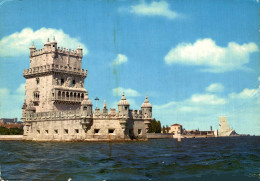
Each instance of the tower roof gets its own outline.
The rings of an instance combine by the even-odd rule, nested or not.
[[[30,48],[31,49],[36,49],[33,43],[32,44]]]
[[[127,101],[125,96],[124,93],[125,92],[123,92],[121,100],[118,102],[118,106],[121,105],[129,105],[128,101]]]
[[[88,93],[87,91],[84,97],[84,99],[81,103],[81,105],[85,106],[90,105],[92,106],[92,103],[90,99],[89,101]]]
[[[47,43],[46,41],[45,45],[50,45],[49,37],[48,39],[47,37]]]
[[[141,106],[142,108],[146,107],[144,108],[148,108],[152,107],[151,103],[149,101],[147,96],[146,96],[144,101],[142,105]]]

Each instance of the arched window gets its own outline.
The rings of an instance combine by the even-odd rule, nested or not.
[[[70,92],[70,100],[73,100],[73,94],[74,93]]]
[[[58,91],[58,99],[61,99],[61,91]]]
[[[65,92],[62,92],[62,99],[65,99]]]

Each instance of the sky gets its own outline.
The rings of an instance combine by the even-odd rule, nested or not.
[[[243,134],[260,135],[260,119],[259,112],[260,108],[259,79],[260,74],[259,51],[259,1],[253,0],[174,0],[170,1],[84,0],[73,1],[69,0],[46,1],[34,0],[0,0],[0,117],[10,118],[15,117],[21,118],[21,108],[25,99],[23,69],[29,68],[29,48],[33,41],[37,49],[41,49],[49,36],[50,40],[54,35],[59,46],[74,49],[81,45],[84,54],[81,68],[88,70],[88,75],[85,81],[85,86],[94,105],[96,96],[100,99],[97,106],[101,108],[105,99],[108,107],[116,108],[123,91],[130,104],[130,109],[140,109],[146,95],[153,106],[153,117],[161,121],[162,125],[182,124],[185,129],[209,130],[211,125],[215,131],[218,127],[219,116],[226,116],[230,126],[235,129],[237,133]]]

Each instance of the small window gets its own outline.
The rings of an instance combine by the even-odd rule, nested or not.
[[[56,128],[54,131],[55,134],[58,134],[58,130]]]
[[[55,47],[55,45],[52,46]]]
[[[138,129],[138,135],[141,135],[142,133],[142,129]]]
[[[114,129],[109,129],[108,132],[109,134],[113,134],[114,133]]]
[[[79,129],[75,129],[75,133],[78,134],[79,133]]]
[[[67,134],[68,134],[68,129],[64,129],[64,133]]]
[[[61,79],[61,85],[65,84],[64,83],[64,79]]]
[[[94,134],[98,134],[100,130],[101,129],[94,129]]]
[[[72,83],[74,86],[76,84],[75,80],[73,80]]]
[[[45,133],[48,134],[48,130],[45,130]]]
[[[127,110],[127,106],[125,106],[125,110]]]
[[[39,84],[40,80],[39,78],[36,78],[36,84]]]
[[[40,134],[40,130],[37,130],[37,133]]]
[[[83,110],[87,110],[87,106],[86,108],[84,105]]]

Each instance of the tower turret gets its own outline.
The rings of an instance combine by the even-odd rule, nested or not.
[[[128,117],[129,117],[129,106],[130,106],[127,100],[126,99],[125,94],[124,96],[124,92],[123,91],[122,97],[118,104],[118,108],[119,116]]]
[[[83,51],[81,47],[80,48],[80,44],[77,49],[77,52],[80,58],[81,57],[83,56]]]
[[[84,99],[81,103],[81,108],[82,116],[85,117],[92,117],[93,113],[92,112],[92,103],[90,99],[89,101],[88,92],[86,92],[84,98]]]
[[[141,107],[142,113],[142,118],[145,119],[152,119],[152,106],[148,99],[148,97],[146,96],[144,101]]]
[[[55,37],[53,37],[53,41],[51,42],[50,43],[50,48],[53,52],[54,51],[57,49],[57,43],[55,39]]]
[[[106,114],[104,115],[108,114],[108,110],[106,105],[106,101],[104,101],[103,110],[103,114]]]
[[[32,44],[30,48],[29,47],[30,53],[30,57],[31,57],[33,53],[34,53],[36,49],[33,43]]]
[[[44,51],[48,51],[46,52],[50,51],[50,47],[51,45],[48,37],[46,44],[45,42],[44,47]]]

